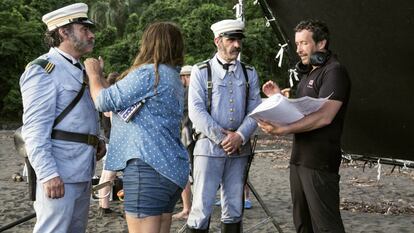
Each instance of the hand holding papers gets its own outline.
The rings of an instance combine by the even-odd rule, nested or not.
[[[266,121],[273,122],[284,125],[292,123],[304,117],[304,116],[316,111],[327,101],[330,96],[323,98],[314,98],[306,96],[301,98],[295,99],[290,99],[280,94],[275,94],[270,97],[264,101],[252,111],[249,115],[256,120],[262,120]]]

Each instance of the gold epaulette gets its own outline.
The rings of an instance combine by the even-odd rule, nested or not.
[[[43,59],[36,59],[31,62],[27,64],[26,69],[30,67],[32,65],[38,65],[42,67],[47,73],[51,73],[53,70],[55,66],[55,65],[47,60]]]

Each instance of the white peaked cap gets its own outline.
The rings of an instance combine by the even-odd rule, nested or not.
[[[42,21],[47,25],[49,32],[59,27],[72,23],[76,23],[94,25],[94,23],[89,19],[87,15],[88,11],[88,6],[83,3],[74,3],[76,4],[69,5],[56,10],[46,14],[42,17]]]
[[[190,65],[186,65],[182,67],[180,72],[180,76],[181,75],[191,74],[192,68],[192,66]]]
[[[226,19],[215,23],[211,26],[211,30],[213,31],[214,35],[215,38],[221,36],[223,36],[233,38],[243,38],[245,37],[243,33],[245,26],[243,21],[230,19]]]

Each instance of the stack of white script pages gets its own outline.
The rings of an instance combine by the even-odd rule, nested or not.
[[[279,124],[289,124],[299,120],[300,119],[309,114],[316,111],[327,101],[330,96],[323,98],[314,98],[306,96],[301,98],[294,99],[290,99],[280,94],[276,94],[266,99],[248,115],[256,120],[261,120],[278,123]]]

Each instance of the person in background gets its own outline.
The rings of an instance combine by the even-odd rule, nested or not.
[[[192,67],[191,65],[186,65],[181,68],[180,75],[181,80],[184,88],[185,88],[184,101],[184,109],[183,118],[181,122],[181,141],[186,148],[193,142],[192,135],[192,124],[189,118],[188,113],[188,87],[190,82],[190,78]],[[187,219],[191,209],[191,184],[189,180],[181,195],[182,203],[183,203],[183,207],[182,211],[172,216],[173,219],[182,220]]]
[[[283,125],[263,121],[259,122],[259,126],[264,132],[275,135],[281,135],[294,134],[294,138],[290,166],[290,183],[293,206],[293,219],[297,232],[330,232],[341,233],[345,232],[339,209],[339,183],[340,177],[338,173],[341,160],[341,138],[345,115],[350,94],[351,83],[346,69],[329,50],[329,30],[325,23],[315,20],[306,20],[299,23],[295,28],[295,41],[297,48],[297,53],[301,60],[297,65],[297,70],[302,75],[295,94],[298,98],[306,96],[317,98],[324,98],[329,97],[328,101],[318,110],[291,124]],[[268,96],[274,95],[280,91],[276,83],[269,81],[262,86],[263,92]]]
[[[244,187],[244,208],[247,209],[251,209],[253,207],[252,204],[250,197],[250,190],[247,184]]]
[[[106,186],[98,191],[99,195],[99,214],[104,215],[109,214],[113,212],[109,207],[109,203],[112,186]],[[104,112],[102,114],[101,123],[104,131],[104,135],[106,139],[106,147],[108,148],[109,139],[110,139],[111,124],[112,112]],[[102,159],[103,166],[99,183],[104,183],[108,181],[113,181],[116,177],[116,171],[105,170],[106,154]],[[111,72],[106,79],[110,86],[115,83],[116,79],[120,74],[116,72]]]
[[[217,52],[214,57],[193,67],[189,89],[189,115],[196,131],[200,133],[194,149],[194,168],[193,203],[187,222],[187,232],[208,232],[211,213],[218,187],[221,186],[221,195],[222,205],[221,224],[222,232],[242,232],[242,226],[244,175],[251,150],[250,137],[254,132],[257,126],[256,122],[247,115],[261,102],[257,73],[253,67],[242,64],[237,58],[241,50],[244,27],[244,22],[236,20],[224,20],[213,24],[211,28],[214,34],[214,42],[217,48]],[[209,74],[211,74],[211,82],[209,82]]]
[[[103,65],[103,59],[89,58],[85,60],[86,71],[89,77],[91,94],[98,111],[104,112],[125,110],[138,103],[145,101],[139,111],[128,122],[118,114],[113,114],[112,120],[111,135],[105,167],[107,170],[118,171],[123,170],[124,208],[129,232],[160,232],[165,233],[170,231],[172,213],[176,203],[187,183],[189,174],[188,157],[186,149],[180,140],[180,123],[183,115],[184,101],[184,90],[179,75],[180,67],[183,63],[184,57],[184,46],[182,33],[178,26],[170,22],[158,22],[149,25],[143,33],[140,44],[139,52],[131,67],[122,74],[114,86],[106,87],[102,73]]]
[[[244,209],[251,209],[253,207],[250,197],[250,190],[247,184],[245,184],[244,189]],[[221,200],[222,199],[218,198],[215,203],[215,206],[221,206]]]
[[[28,157],[37,177],[36,200],[34,204],[37,219],[33,232],[37,233],[60,232],[85,232],[87,227],[91,190],[91,180],[94,174],[96,159],[105,155],[105,143],[98,140],[99,130],[99,119],[88,89],[84,85],[86,81],[80,59],[84,55],[93,51],[95,35],[90,29],[95,25],[87,18],[88,6],[83,3],[76,3],[45,14],[42,19],[47,26],[47,30],[45,40],[51,48],[48,53],[41,56],[30,64],[20,78],[20,86],[23,103],[23,123],[22,132]],[[64,111],[80,92],[80,99],[76,104],[60,122],[55,124],[55,119]]]

